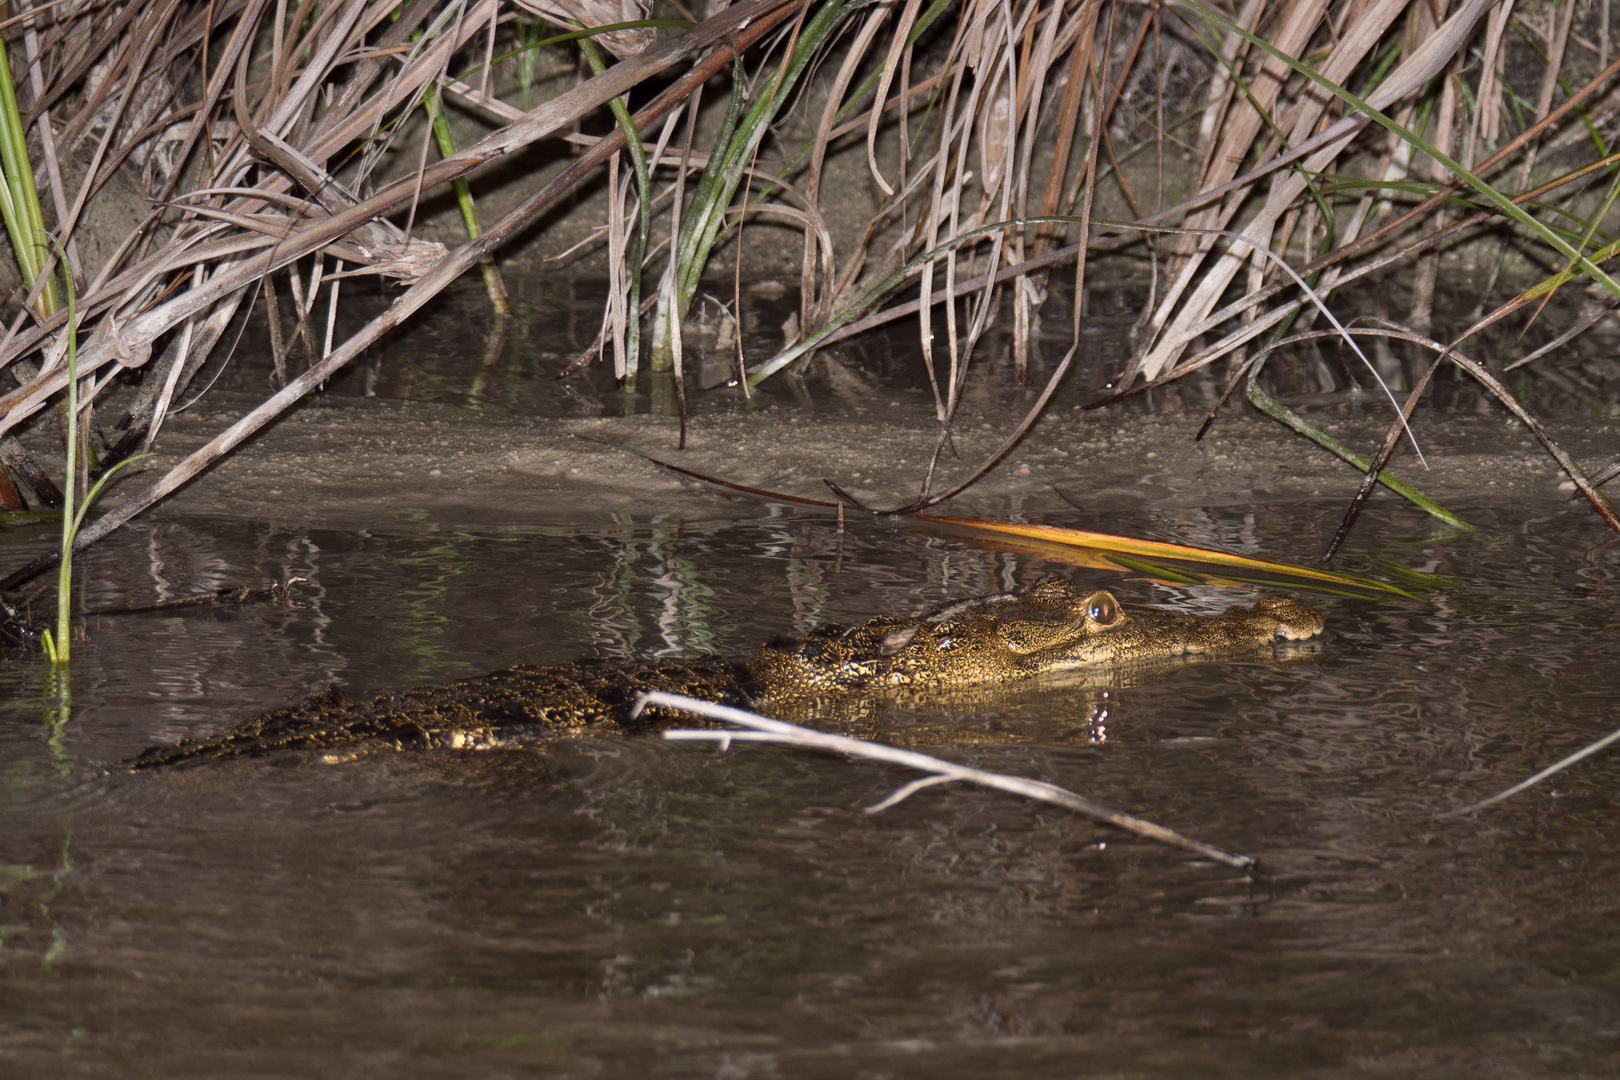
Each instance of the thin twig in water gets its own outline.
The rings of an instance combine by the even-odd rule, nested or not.
[[[1436,815],[1437,820],[1472,814],[1509,798],[1533,786],[1541,781],[1602,750],[1620,739],[1620,728],[1570,755],[1521,782],[1490,797],[1465,807]]]
[[[743,731],[682,729],[664,731],[664,739],[718,741],[723,752],[734,741],[769,742],[817,748],[899,765],[932,774],[903,786],[879,803],[867,808],[869,814],[891,807],[918,791],[942,783],[964,781],[1070,809],[1088,817],[1240,869],[1253,869],[1258,861],[1250,856],[1231,853],[1149,821],[1101,805],[1058,786],[1034,780],[971,768],[913,751],[809,729],[743,710],[680,695],[655,691],[642,694],[632,713],[632,719],[649,706],[658,706],[692,713],[752,730]]]
[[[86,611],[81,615],[81,619],[140,614],[163,613],[199,608],[243,607],[258,604],[282,604],[290,599],[292,586],[308,581],[300,576],[292,576],[263,589],[254,589],[248,586],[230,587],[204,593],[161,601],[146,605],[104,608]]]

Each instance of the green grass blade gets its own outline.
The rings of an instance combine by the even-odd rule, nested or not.
[[[677,247],[673,310],[659,310],[658,323],[662,335],[678,334],[700,283],[701,274],[725,226],[726,210],[778,112],[827,40],[842,24],[844,15],[864,0],[827,0],[796,34],[793,51],[753,97],[753,103],[731,131],[732,115],[715,145],[691,206],[684,220]],[[733,111],[740,105],[746,81],[740,65],[734,78]],[[655,358],[672,349],[667,341],[655,342]]]
[[[1254,377],[1256,373],[1252,368],[1247,385],[1247,398],[1259,409],[1363,472],[1371,467],[1371,462],[1294,413],[1264,389]],[[1473,527],[1422,493],[1384,471],[1380,471],[1377,481],[1419,507],[1432,516],[1456,528],[1472,531]]]
[[[0,205],[17,264],[28,290],[32,291],[48,256],[42,211],[33,177],[33,166],[29,159],[7,51],[0,39],[0,167],[4,173],[4,203]],[[42,315],[53,315],[59,310],[60,301],[54,280],[47,279],[40,290],[37,307]]]
[[[1410,586],[1421,589],[1452,588],[1457,584],[1449,577],[1417,571],[1391,560],[1375,559],[1372,564],[1384,573],[1401,580]]]
[[[1141,559],[1134,558],[1123,554],[1114,553],[1109,555],[1109,559],[1124,569],[1133,571],[1172,585],[1195,585],[1204,583],[1204,577],[1190,575]]]
[[[82,511],[75,513],[74,499],[77,487],[78,413],[77,353],[76,345],[77,327],[75,289],[72,277],[64,259],[63,268],[66,285],[67,319],[65,330],[67,345],[66,427],[67,433],[63,485],[62,536],[59,568],[56,646],[51,655],[53,665],[66,665],[70,658],[71,641],[70,626],[72,565],[73,546]]]

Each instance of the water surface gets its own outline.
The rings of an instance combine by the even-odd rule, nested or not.
[[[1421,516],[1391,509],[1358,535],[1385,539],[1358,552],[1453,577],[1455,585],[1412,603],[1325,602],[1332,636],[1319,658],[1290,666],[1214,663],[1098,697],[1050,690],[891,717],[890,736],[956,730],[935,753],[1042,778],[1262,859],[1270,874],[1250,877],[1055,811],[969,788],[935,788],[875,817],[861,811],[909,777],[889,767],[785,748],[713,749],[634,738],[573,739],[513,752],[388,754],[336,766],[290,757],[132,777],[114,764],[152,744],[210,732],[334,682],[357,694],[573,657],[747,652],[769,637],[1020,585],[1054,566],[907,530],[762,508],[705,521],[603,521],[472,533],[409,525],[355,534],[179,519],[136,522],[86,558],[91,606],[140,603],[222,586],[302,576],[293,606],[102,619],[75,648],[67,712],[40,663],[11,658],[0,674],[0,1071],[21,1077],[362,1076],[987,1077],[1609,1076],[1620,1063],[1614,761],[1602,756],[1476,820],[1436,822],[1433,815],[1491,793],[1615,726],[1620,689],[1613,538],[1560,507],[1532,517],[1462,506],[1477,535],[1437,539]],[[1304,557],[1332,531],[1334,507],[1295,504],[1150,513],[1143,533]],[[1183,593],[1070,571],[1131,599],[1217,608],[1243,596]],[[49,541],[10,533],[8,563]]]

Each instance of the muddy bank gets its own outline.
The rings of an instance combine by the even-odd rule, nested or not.
[[[930,406],[918,395],[880,393],[858,412],[837,415],[782,404],[697,414],[688,422],[687,449],[677,450],[679,420],[663,416],[533,417],[439,403],[336,396],[312,398],[157,508],[156,514],[292,521],[332,527],[407,527],[414,522],[495,526],[621,516],[728,517],[758,504],[678,476],[646,459],[653,457],[749,486],[820,499],[832,498],[822,479],[832,480],[874,508],[896,507],[915,497],[938,438]],[[1200,416],[1083,411],[1069,405],[1050,412],[988,476],[941,508],[955,514],[1086,516],[1125,529],[1143,505],[1181,506],[1349,500],[1358,482],[1357,472],[1245,406],[1234,407],[1201,443],[1192,441]],[[1567,501],[1572,487],[1519,422],[1496,411],[1418,427],[1427,469],[1406,448],[1395,463],[1395,473],[1441,501],[1539,503],[1580,516],[1590,511]],[[938,491],[990,456],[1015,426],[1020,414],[1006,405],[964,415],[940,461]],[[253,403],[246,395],[216,394],[170,422],[147,474],[155,476],[229,424]],[[1312,416],[1352,446],[1371,447],[1384,429],[1384,410],[1347,404]],[[1594,469],[1613,451],[1616,422],[1550,424],[1570,452]],[[144,484],[133,476],[107,498],[109,507]]]
[[[640,395],[624,395],[599,365],[561,382],[554,378],[594,337],[602,298],[589,280],[526,279],[513,294],[518,311],[508,333],[491,346],[487,302],[474,282],[458,288],[151,512],[158,516],[209,517],[341,528],[410,528],[415,523],[488,527],[653,518],[722,519],[756,514],[759,501],[685,479],[646,460],[651,457],[747,486],[829,500],[828,479],[874,509],[914,502],[938,448],[934,492],[948,490],[987,460],[1020,424],[1069,341],[1065,297],[1054,291],[1027,388],[1014,387],[1005,337],[990,334],[976,351],[949,443],[943,449],[914,325],[898,325],[822,352],[802,374],[777,376],[747,399],[736,388],[701,389],[734,371],[734,356],[707,324],[688,335],[687,446],[682,450],[672,384],[647,376]],[[1141,531],[1154,508],[1349,503],[1361,473],[1236,398],[1200,443],[1193,440],[1225,378],[1211,369],[1107,409],[1085,410],[1126,361],[1128,331],[1147,292],[1110,265],[1114,287],[1090,289],[1082,350],[1040,421],[990,473],[939,509],[946,514],[1043,517],[1123,532]],[[1464,376],[1448,377],[1421,403],[1413,422],[1427,465],[1403,442],[1391,467],[1395,475],[1446,505],[1542,505],[1547,513],[1597,521],[1531,433]],[[1614,406],[1620,371],[1588,360],[1549,357],[1511,377],[1514,394],[1590,473],[1620,450],[1620,418]],[[257,406],[272,385],[266,330],[259,318],[247,325],[238,355],[220,372],[199,378],[207,392],[166,421],[142,473],[126,475],[104,496],[104,510],[133,495]],[[1380,444],[1394,410],[1382,393],[1348,391],[1346,374],[1319,358],[1278,356],[1266,376],[1282,401],[1360,453]],[[768,355],[779,347],[796,299],[757,280],[735,309],[748,356]],[[60,437],[49,415],[25,439],[53,474],[59,472]],[[389,298],[358,290],[340,314],[340,331],[371,317]],[[120,415],[136,387],[116,382],[96,407],[103,424]],[[1374,499],[1407,510],[1408,504],[1382,489]]]

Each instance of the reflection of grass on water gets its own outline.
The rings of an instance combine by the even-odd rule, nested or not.
[[[441,607],[450,590],[449,581],[465,573],[465,554],[453,541],[446,541],[394,560],[396,566],[426,568],[436,571],[414,585],[402,588],[399,593],[406,615],[402,620],[392,623],[394,643],[399,655],[414,657],[416,662],[410,673],[411,679],[426,678],[445,665],[447,658],[442,635],[450,620]]]
[[[68,948],[67,935],[50,911],[50,905],[63,887],[65,878],[74,870],[70,849],[72,835],[70,830],[64,836],[57,867],[49,870],[37,869],[27,864],[0,864],[0,888],[13,887],[48,878],[50,882],[34,903],[35,908],[50,930],[50,941],[41,956],[39,968],[48,972],[65,954]],[[16,925],[0,923],[0,950],[6,949],[6,937],[20,928]]]
[[[510,1051],[525,1050],[537,1050],[559,1052],[567,1049],[568,1045],[562,1036],[549,1029],[534,1033],[513,1033],[470,1036],[467,1041],[469,1047],[475,1048]]]
[[[666,591],[657,620],[664,646],[654,651],[657,656],[688,654],[692,652],[709,653],[716,651],[717,637],[711,621],[716,612],[714,589],[702,581],[703,566],[693,560],[669,557],[664,561],[664,572],[653,583]]]
[[[45,721],[47,732],[46,743],[58,774],[66,777],[72,770],[72,760],[65,744],[65,732],[71,716],[70,677],[66,664],[53,664],[42,672],[42,699],[46,702]]]
[[[15,792],[32,788],[51,777],[68,778],[75,766],[64,739],[71,714],[69,667],[48,662],[39,664],[38,695],[26,694],[5,702],[2,707],[27,710],[42,709],[42,725],[38,736],[46,749],[45,762],[34,754],[4,754],[0,777],[0,791]],[[40,958],[40,970],[50,970],[68,950],[68,938],[49,907],[61,890],[67,877],[74,869],[70,848],[72,836],[70,828],[64,835],[55,869],[36,869],[30,864],[0,864],[0,889],[22,885],[34,880],[50,879],[33,906],[49,928],[50,940]],[[6,937],[20,927],[0,922],[0,952],[6,948]],[[39,767],[49,761],[48,770]]]
[[[50,912],[49,905],[61,890],[65,877],[74,870],[70,851],[71,835],[71,830],[64,835],[58,868],[51,872],[52,884],[40,898],[37,905],[40,913],[51,926],[51,941],[42,958],[40,965],[42,970],[48,970],[66,953],[68,946],[66,934]]]
[[[55,775],[65,777],[71,774],[74,764],[65,742],[65,733],[71,717],[68,669],[47,662],[36,665],[40,681],[33,683],[26,671],[15,673],[23,677],[0,682],[0,709],[22,710],[38,718],[41,725],[36,736],[46,749],[51,770]],[[41,761],[33,754],[0,753],[0,790],[16,790],[34,782]],[[37,687],[37,694],[24,688],[31,684]],[[16,696],[4,697],[7,690]]]
[[[592,641],[603,655],[673,657],[717,652],[730,625],[716,622],[723,609],[715,603],[717,592],[705,579],[723,571],[717,564],[676,555],[691,548],[679,531],[658,529],[642,544],[630,531],[598,585],[589,613]],[[642,612],[650,597],[655,606],[646,629]]]

